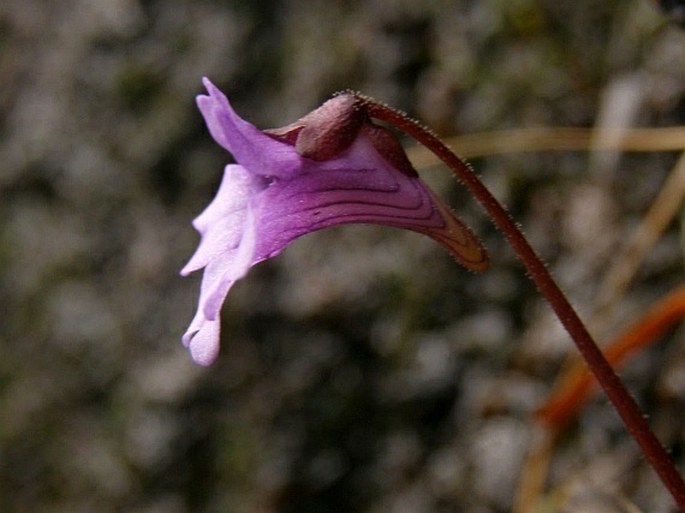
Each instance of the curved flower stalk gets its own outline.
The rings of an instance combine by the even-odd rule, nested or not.
[[[463,266],[478,272],[488,266],[486,252],[474,234],[421,181],[392,133],[373,123],[358,105],[360,100],[351,94],[337,96],[295,123],[280,129],[261,131],[236,115],[226,97],[206,78],[204,83],[210,95],[198,96],[197,103],[215,140],[232,154],[237,163],[226,166],[222,182],[214,200],[192,223],[201,235],[199,247],[182,270],[182,275],[204,268],[198,310],[183,338],[194,360],[201,365],[209,365],[217,356],[219,349],[221,306],[232,285],[246,274],[253,265],[277,255],[291,242],[302,235],[331,226],[349,223],[373,223],[407,229],[428,235],[445,246]]]
[[[482,205],[492,221],[502,233],[525,266],[529,276],[551,307],[573,340],[588,366],[603,388],[628,430],[640,447],[643,453],[673,497],[680,510],[685,513],[685,482],[664,447],[653,433],[640,409],[597,345],[573,307],[558,286],[547,268],[537,255],[510,214],[483,184],[468,164],[459,158],[439,139],[416,121],[410,119],[403,113],[357,93],[361,106],[369,116],[383,121],[414,138],[444,162]]]

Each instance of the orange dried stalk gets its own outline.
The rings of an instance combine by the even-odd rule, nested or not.
[[[685,317],[685,284],[670,293],[657,303],[640,319],[608,344],[603,351],[608,361],[615,367],[625,363],[629,357],[654,343],[676,323]],[[578,362],[569,369],[561,379],[558,388],[536,412],[537,417],[549,428],[560,429],[577,414],[596,386],[596,382],[583,362]]]

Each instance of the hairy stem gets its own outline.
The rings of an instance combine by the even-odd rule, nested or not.
[[[672,495],[681,511],[685,513],[685,483],[667,452],[651,430],[638,406],[610,365],[570,303],[556,283],[548,270],[532,248],[511,216],[480,180],[469,165],[456,156],[450,149],[428,130],[402,113],[366,97],[356,94],[362,106],[370,116],[386,122],[414,138],[438,156],[454,173],[484,207],[494,223],[509,242],[528,271],[529,275],[548,302],[575,343],[590,369],[603,388],[631,434],[637,442],[646,457]]]

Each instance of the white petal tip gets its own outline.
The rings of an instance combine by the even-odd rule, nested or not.
[[[194,362],[199,365],[205,367],[210,366],[216,359],[218,355],[218,347],[208,347],[203,344],[193,344],[191,340],[190,348],[191,356]]]
[[[190,265],[186,264],[187,265],[183,267],[179,273],[181,276],[185,277],[189,275],[194,271],[197,270],[195,267],[191,267]]]
[[[182,337],[183,345],[190,350],[191,356],[195,363],[202,366],[209,366],[215,361],[219,353],[220,339],[219,333],[220,327],[220,319],[208,320],[200,318],[199,322],[195,321]]]

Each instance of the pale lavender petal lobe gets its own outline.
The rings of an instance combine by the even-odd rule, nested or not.
[[[218,354],[220,343],[220,316],[213,320],[206,320],[199,310],[182,340],[184,345],[189,348],[193,360],[200,365],[207,366],[213,362]]]
[[[249,201],[254,195],[265,187],[263,178],[250,174],[244,167],[237,165],[228,165],[225,170],[223,179],[216,197],[212,202],[192,223],[202,236],[200,244],[195,253],[181,271],[184,276],[207,265],[214,259],[230,260],[230,254],[240,244],[245,226]]]

